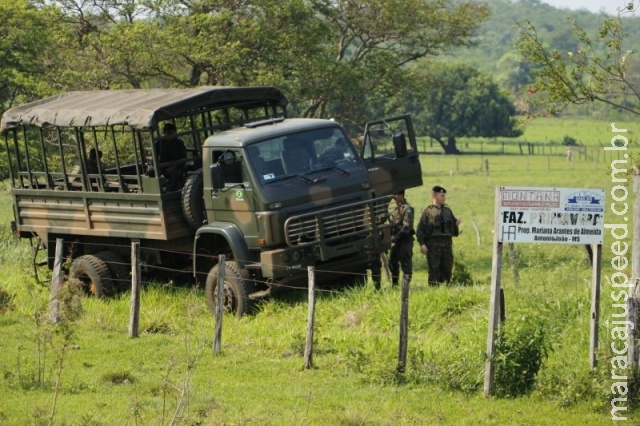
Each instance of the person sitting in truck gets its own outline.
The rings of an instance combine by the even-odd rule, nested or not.
[[[177,136],[177,131],[176,126],[172,123],[168,122],[163,125],[163,137],[158,140],[156,152],[158,157],[157,160],[161,175],[167,179],[167,191],[174,191],[179,189],[184,173],[184,164],[172,164],[165,166],[162,164],[183,160],[187,158],[187,152],[185,142]]]
[[[222,168],[225,183],[234,184],[243,182],[242,171],[242,166],[241,162],[234,151],[228,150],[223,152],[218,159],[218,162]]]
[[[321,154],[319,160],[323,165],[330,166],[335,165],[339,161],[345,159],[345,155],[348,151],[347,142],[341,137],[336,140],[332,146],[324,150]]]
[[[101,150],[97,150],[94,148],[92,148],[89,153],[89,156],[86,163],[87,169],[87,174],[96,174],[101,172],[99,171],[104,171],[104,165],[101,160],[103,154]]]
[[[285,173],[290,174],[296,174],[310,170],[312,162],[309,152],[304,145],[304,141],[294,136],[288,136],[283,141],[283,149],[281,153],[281,159]]]

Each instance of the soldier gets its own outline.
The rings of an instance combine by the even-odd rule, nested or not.
[[[421,252],[427,256],[429,278],[428,279],[429,285],[437,285],[441,283],[449,283],[451,280],[454,260],[452,246],[452,237],[457,237],[459,233],[459,225],[462,220],[455,218],[450,208],[445,204],[446,190],[440,186],[433,186],[432,191],[432,203],[422,211],[417,230],[417,239],[420,245]]]
[[[323,151],[318,160],[324,165],[328,166],[332,166],[341,160],[345,160],[345,155],[348,151],[347,142],[342,138],[338,138],[332,146]]]
[[[173,162],[187,158],[187,151],[184,141],[177,136],[177,130],[175,125],[170,122],[166,122],[163,127],[164,137],[158,140],[157,148],[158,154],[158,163],[164,163]],[[168,180],[167,191],[174,191],[179,189],[184,173],[184,164],[172,164],[161,169],[161,174]]]
[[[412,256],[413,236],[415,233],[413,226],[414,218],[414,211],[412,207],[405,198],[405,190],[400,190],[395,195],[396,207],[391,214],[390,220],[393,224],[391,241],[392,245],[389,258],[389,267],[391,274],[392,282],[392,286],[398,286],[400,268],[402,269],[403,277],[403,284],[411,282],[412,272]]]
[[[89,153],[89,157],[86,164],[87,166],[87,173],[92,174],[96,174],[101,172],[99,171],[104,171],[105,167],[103,162],[101,161],[103,154],[101,150],[97,150],[94,148],[92,148]]]

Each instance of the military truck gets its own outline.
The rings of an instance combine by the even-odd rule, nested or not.
[[[422,174],[410,115],[367,123],[358,139],[350,140],[340,124],[334,120],[287,118],[287,97],[276,87],[211,87],[188,89],[113,90],[68,92],[10,109],[3,114],[0,128],[8,161],[15,219],[11,226],[18,236],[32,240],[34,263],[53,268],[56,239],[62,239],[65,257],[71,261],[67,274],[82,281],[88,294],[102,298],[129,286],[131,242],[139,242],[142,271],[180,271],[191,274],[204,289],[210,308],[216,304],[220,254],[224,254],[224,308],[241,315],[249,311],[256,301],[280,289],[307,285],[307,266],[316,266],[316,282],[349,283],[364,279],[368,262],[390,247],[389,224],[386,219],[392,194],[397,190],[422,185]],[[170,122],[186,147],[187,157],[161,164],[158,150],[164,140],[160,130]],[[170,187],[167,176],[154,171],[177,165],[181,169],[179,187]]]

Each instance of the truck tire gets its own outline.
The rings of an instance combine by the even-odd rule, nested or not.
[[[251,312],[253,305],[253,301],[247,296],[256,290],[255,283],[250,277],[248,271],[244,269],[240,269],[234,261],[225,262],[224,282],[223,299],[222,304],[224,312],[233,313],[239,317]],[[215,313],[217,301],[217,288],[220,264],[216,264],[210,271],[207,277],[205,291],[208,305],[211,312]]]
[[[195,230],[201,227],[205,221],[206,216],[205,213],[203,195],[203,179],[202,172],[201,170],[194,174],[189,176],[186,181],[182,189],[181,195],[182,209],[183,215],[188,224]]]
[[[80,280],[85,294],[98,298],[103,298],[109,296],[113,293],[113,284],[110,271],[106,263],[95,255],[84,255],[75,259],[72,263],[69,274],[70,278],[74,278]]]
[[[119,292],[127,290],[131,287],[131,277],[129,264],[125,263],[121,256],[109,250],[96,253],[95,256],[106,263],[112,278],[112,282],[115,290]]]

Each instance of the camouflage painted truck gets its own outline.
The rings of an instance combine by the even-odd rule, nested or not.
[[[62,239],[65,258],[72,260],[67,274],[83,281],[86,292],[100,298],[130,285],[131,242],[139,242],[142,271],[180,271],[191,274],[204,287],[209,307],[216,306],[219,255],[225,254],[224,309],[241,315],[247,312],[255,301],[279,289],[307,285],[307,266],[316,266],[316,283],[363,280],[368,262],[390,247],[389,225],[386,219],[392,194],[399,189],[422,185],[422,176],[411,118],[407,115],[368,123],[354,144],[340,124],[332,120],[287,118],[287,98],[275,87],[205,87],[193,89],[166,89],[69,92],[14,108],[3,113],[0,129],[8,159],[15,220],[12,225],[15,234],[32,241],[34,263],[53,268],[56,239]],[[168,165],[158,163],[158,143],[162,137],[160,131],[167,122],[174,124],[188,151],[187,158],[176,161],[185,173],[179,190],[168,190],[166,178],[150,172]],[[327,161],[322,155],[339,141],[349,140],[339,157]],[[103,154],[96,169],[88,165],[90,150]]]

